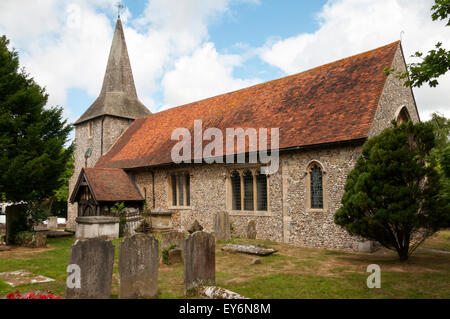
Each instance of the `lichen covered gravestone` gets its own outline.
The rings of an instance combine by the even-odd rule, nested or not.
[[[58,217],[56,216],[50,216],[52,217],[48,217],[47,228],[48,230],[53,231],[57,231],[58,229]]]
[[[215,214],[214,219],[214,233],[217,240],[224,241],[229,241],[231,238],[231,231],[230,226],[229,215],[226,211],[222,211]]]
[[[98,238],[84,240],[78,240],[72,245],[69,265],[75,265],[79,267],[80,273],[80,284],[79,288],[75,286],[66,286],[66,299],[110,299],[115,248],[113,244],[109,241]]]
[[[119,298],[124,299],[147,298],[156,298],[158,293],[158,240],[151,236],[143,234],[137,234],[124,240],[120,243],[119,256]]]
[[[184,233],[175,231],[169,231],[171,232],[163,233],[161,236],[161,249],[162,251],[170,249],[170,247],[174,247],[183,250],[184,244]]]
[[[208,233],[200,231],[201,232],[196,232],[188,236],[185,241],[184,264],[184,276],[185,294],[190,294],[191,290],[203,285],[215,285],[215,237]]]
[[[252,220],[248,223],[247,230],[247,238],[250,239],[256,239],[257,234],[256,227],[256,222],[253,220]]]
[[[203,231],[204,228],[200,224],[198,221],[199,220],[195,220],[194,222],[188,230],[189,233],[192,234],[198,231]]]

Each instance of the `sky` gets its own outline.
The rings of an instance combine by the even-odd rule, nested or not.
[[[428,52],[438,41],[450,50],[450,28],[442,21],[432,21],[430,9],[434,0],[170,0],[123,0],[122,20],[139,99],[154,113],[180,105],[304,71],[323,64],[376,48],[401,39],[407,63],[416,61],[411,56],[417,51]],[[64,107],[64,116],[71,122],[76,121],[92,103],[100,92],[117,17],[117,0],[0,0],[0,35],[5,34],[19,54],[21,64],[49,94],[49,106],[58,105]],[[436,89],[425,86],[413,89],[422,121],[428,120],[433,112],[439,112],[450,118],[450,73],[438,79],[440,84]]]

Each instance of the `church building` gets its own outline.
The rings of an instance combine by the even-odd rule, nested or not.
[[[77,217],[107,215],[114,203],[125,203],[126,207],[155,212],[167,212],[174,230],[186,231],[196,219],[208,231],[213,231],[214,215],[220,211],[228,211],[234,235],[246,237],[249,224],[256,225],[256,238],[304,246],[357,250],[361,242],[360,238],[350,236],[344,229],[334,223],[334,214],[340,206],[347,174],[354,166],[365,141],[391,125],[392,121],[420,121],[412,90],[404,85],[404,81],[384,72],[385,68],[393,68],[399,71],[407,70],[400,41],[300,73],[152,114],[139,100],[136,91],[122,26],[119,18],[116,28],[100,96],[75,123],[76,135],[75,172],[69,185],[68,229],[75,229]],[[185,128],[191,133],[195,132],[194,121],[202,121],[203,132],[210,128],[217,128],[226,136],[226,128],[279,129],[279,166],[277,171],[263,174],[261,170],[265,163],[190,163],[177,164],[172,160],[171,151],[178,142],[172,139],[172,133],[178,128]],[[241,152],[249,156],[249,147],[240,151],[235,149],[235,155]]]

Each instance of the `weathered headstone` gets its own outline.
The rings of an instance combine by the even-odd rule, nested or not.
[[[182,255],[182,250],[180,249],[173,249],[168,251],[167,263],[170,265],[175,264],[182,263],[183,260]]]
[[[214,233],[217,240],[224,241],[229,241],[231,238],[231,232],[230,225],[229,216],[228,212],[222,211],[215,214],[214,219]]]
[[[162,251],[167,250],[173,246],[182,250],[183,250],[184,244],[184,233],[179,232],[175,231],[170,231],[172,232],[163,233],[161,237],[161,249]]]
[[[204,232],[195,232],[187,237],[185,241],[184,264],[184,276],[185,294],[189,294],[191,290],[203,285],[215,285],[215,239],[211,234]]]
[[[250,239],[256,239],[257,234],[256,227],[256,222],[253,220],[252,220],[248,223],[247,230],[247,238]]]
[[[50,216],[52,217],[48,217],[47,228],[49,230],[53,231],[57,231],[58,229],[58,217],[56,216]]]
[[[34,234],[31,240],[28,244],[26,244],[27,247],[36,248],[43,248],[47,247],[47,238],[46,234]]]
[[[66,290],[66,299],[110,299],[115,248],[113,244],[109,241],[98,238],[84,240],[78,240],[72,245],[69,265],[77,265],[80,272],[80,286],[78,289],[75,284],[74,287],[67,285]]]
[[[149,298],[156,298],[158,293],[158,240],[151,236],[141,234],[137,234],[120,242],[119,257],[119,298],[124,299]]]
[[[373,241],[362,241],[364,242],[359,242],[358,246],[358,250],[359,252],[372,253],[375,251],[375,246]]]
[[[6,208],[6,237],[5,241],[7,245],[14,244],[15,237],[19,232],[27,230],[26,225],[27,216],[26,215],[26,209],[25,205],[13,205]]]
[[[203,231],[204,228],[200,224],[198,221],[199,220],[195,220],[194,222],[188,230],[189,233],[192,234],[198,231]]]

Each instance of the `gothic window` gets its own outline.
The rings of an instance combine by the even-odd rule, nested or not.
[[[232,209],[235,210],[241,210],[241,180],[240,175],[238,172],[234,172],[231,176],[231,180],[232,198]]]
[[[410,116],[408,111],[406,107],[403,107],[399,113],[396,119],[396,120],[399,125],[406,122],[410,121]]]
[[[311,208],[314,209],[323,209],[323,176],[321,167],[318,165],[314,165],[310,170],[310,194]]]
[[[173,206],[190,206],[190,175],[187,173],[181,173],[177,174],[171,174],[169,181],[171,191],[170,194],[170,201]]]

